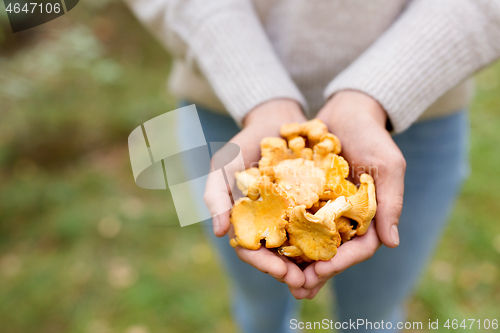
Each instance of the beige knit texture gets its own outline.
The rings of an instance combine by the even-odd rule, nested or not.
[[[333,93],[346,89],[359,90],[377,99],[385,108],[396,132],[402,132],[420,117],[426,119],[443,115],[464,107],[470,99],[469,84],[462,84],[468,77],[500,56],[500,0],[348,0],[317,0],[313,2],[297,0],[126,0],[135,14],[173,55],[176,63],[169,85],[177,96],[214,109],[228,112],[240,123],[245,115],[259,104],[274,98],[289,98],[299,102],[310,117],[314,116]]]
[[[325,90],[325,97],[329,97],[336,92],[345,89],[354,89],[367,93],[380,102],[387,112],[396,132],[404,131],[437,99],[476,71],[498,58],[500,53],[500,2],[480,0],[422,0],[414,2],[390,29],[384,34],[361,56],[333,80]]]

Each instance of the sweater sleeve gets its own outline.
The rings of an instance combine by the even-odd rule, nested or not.
[[[325,99],[341,90],[350,89],[361,91],[375,98],[385,109],[396,133],[404,131],[438,98],[475,72],[500,57],[500,0],[414,0],[397,20],[379,39],[348,67],[329,83],[324,92]]]
[[[177,57],[181,48],[173,39],[178,38],[184,43],[186,61],[190,62],[194,61],[202,72],[227,110],[239,124],[248,112],[261,103],[276,98],[288,98],[296,101],[302,105],[303,109],[307,110],[306,102],[275,53],[250,0],[219,0],[215,1],[197,0],[127,0],[128,4],[139,19],[148,26],[164,46],[172,50]]]

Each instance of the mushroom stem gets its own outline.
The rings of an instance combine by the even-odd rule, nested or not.
[[[294,245],[290,246],[285,246],[278,249],[278,252],[282,255],[284,255],[288,257],[297,257],[303,255],[304,253],[300,248]]]
[[[335,220],[352,209],[353,205],[348,201],[346,197],[341,196],[333,201],[328,201],[326,205],[319,209],[314,216],[322,219],[323,223],[332,229],[336,229]]]
[[[341,237],[341,239],[343,243],[349,240],[356,234],[356,230],[353,230],[352,227],[351,221],[350,219],[345,217],[346,216],[342,216],[335,220],[336,227]]]

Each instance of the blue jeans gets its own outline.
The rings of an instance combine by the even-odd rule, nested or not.
[[[404,302],[415,287],[440,238],[462,183],[468,174],[467,148],[468,144],[468,123],[466,111],[461,111],[450,116],[418,123],[393,138],[403,153],[407,163],[404,203],[399,225],[400,246],[395,249],[381,247],[371,259],[350,268],[332,279],[334,292],[337,302],[336,320],[341,322],[362,319],[373,322],[390,321],[396,328],[396,323],[405,319]],[[290,320],[297,317],[300,304],[289,292],[288,287],[240,260],[230,246],[227,237],[217,238],[213,235],[210,221],[204,223],[207,235],[217,250],[219,259],[230,278],[234,318],[243,332],[262,333],[292,332]],[[207,142],[227,142],[240,131],[231,118],[197,107],[202,126]],[[191,120],[181,116],[178,120],[178,135],[180,144],[191,138],[183,129]],[[187,174],[200,175],[199,165],[186,161],[185,165]],[[195,195],[202,196],[204,189],[195,190]],[[357,332],[370,332],[360,328]]]

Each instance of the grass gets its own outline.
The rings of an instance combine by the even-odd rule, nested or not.
[[[119,1],[88,1],[79,3],[77,8],[59,19],[12,39],[4,18],[0,16],[0,231],[0,329],[10,333],[31,332],[120,332],[135,333],[158,332],[236,332],[227,298],[226,279],[219,269],[214,254],[203,237],[200,225],[180,229],[168,191],[146,191],[135,186],[129,162],[126,139],[130,131],[142,122],[175,108],[175,101],[164,88],[170,62],[169,56],[135,20]],[[499,276],[500,244],[500,181],[497,170],[500,166],[499,132],[500,128],[500,63],[477,74],[478,90],[471,112],[472,135],[471,150],[472,173],[457,204],[444,239],[409,305],[411,321],[500,318],[500,280]],[[302,318],[310,321],[331,318],[328,293],[322,292],[315,300],[303,302]]]

